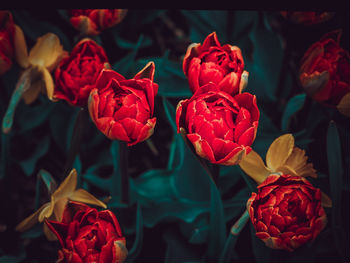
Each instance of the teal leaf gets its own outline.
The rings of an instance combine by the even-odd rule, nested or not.
[[[157,96],[174,97],[190,97],[192,94],[187,80],[183,72],[182,67],[182,61],[175,61],[168,59],[169,51],[166,51],[162,57],[150,57],[146,59],[139,59],[136,64],[140,67],[145,64],[152,60],[155,64],[155,71],[154,82],[159,85]]]
[[[334,121],[331,121],[329,124],[327,134],[327,154],[329,174],[330,184],[330,190],[332,202],[332,212],[331,210],[332,219],[331,223],[335,245],[338,253],[343,262],[348,262],[350,258],[348,253],[346,253],[349,246],[345,237],[345,233],[342,225],[341,210],[342,184],[343,186],[343,176],[342,159],[341,144],[337,127]]]
[[[252,58],[248,57],[245,57],[245,68],[249,73],[249,82],[246,91],[256,95],[260,101],[276,102],[276,91],[278,87],[279,78],[283,57],[283,52],[281,40],[278,35],[266,28],[262,17],[261,16],[258,23],[257,23],[249,36],[253,44],[253,51]]]
[[[289,100],[282,115],[281,128],[283,132],[287,132],[289,127],[290,119],[292,116],[300,110],[301,110],[305,102],[306,95],[307,94],[304,93],[296,95]]]
[[[37,161],[47,153],[50,145],[50,136],[46,136],[41,139],[39,144],[35,147],[31,153],[30,157],[24,160],[20,161],[19,160],[19,164],[23,170],[24,173],[28,176],[32,174],[33,173],[36,166]]]
[[[143,242],[143,222],[141,205],[139,204],[137,204],[136,219],[136,237],[132,247],[129,251],[126,261],[126,263],[133,262],[137,259],[137,257],[141,251]]]
[[[221,253],[224,248],[226,233],[226,223],[225,219],[223,206],[220,194],[215,184],[212,181],[210,192],[211,199],[210,204],[210,219],[208,237],[208,244],[207,257],[209,261],[214,261],[220,257]]]
[[[132,65],[133,65],[138,51],[144,39],[144,35],[140,35],[136,44],[132,50],[124,57],[115,63],[113,64],[112,68],[116,71],[122,75],[127,78],[129,78],[133,77],[131,74]],[[146,64],[141,67],[143,68]]]

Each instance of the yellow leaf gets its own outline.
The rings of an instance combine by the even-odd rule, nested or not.
[[[94,205],[99,206],[105,208],[107,208],[106,204],[99,200],[88,192],[83,189],[77,189],[69,198],[70,200],[80,202]]]
[[[30,65],[28,58],[27,44],[26,43],[23,31],[22,30],[19,26],[15,25],[14,43],[15,47],[15,55],[17,63],[23,68],[28,68]]]
[[[262,159],[256,152],[252,150],[249,154],[244,157],[239,164],[239,165],[244,172],[253,179],[259,184],[263,182],[272,171],[269,170],[265,165]]]
[[[43,231],[46,237],[49,241],[53,241],[57,240],[57,237],[56,236],[44,222],[43,227]]]
[[[43,67],[48,67],[56,62],[57,59],[61,56],[64,51],[59,39],[55,34],[51,33],[48,33],[38,38],[36,43],[29,53],[29,60],[30,64]]]
[[[16,231],[23,232],[27,230],[37,223],[38,221],[39,214],[51,204],[49,203],[45,203],[45,204],[41,206],[38,210],[31,215],[26,218],[16,226]]]
[[[279,137],[273,141],[268,150],[266,156],[266,163],[267,167],[274,171],[277,171],[277,168],[283,166],[290,155],[291,154],[294,147],[294,137],[290,134],[286,134]]]

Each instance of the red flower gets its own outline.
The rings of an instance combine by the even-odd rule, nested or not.
[[[348,52],[339,46],[341,31],[334,31],[325,35],[317,42],[312,45],[306,52],[303,57],[300,70],[300,80],[303,87],[308,94],[315,100],[331,107],[343,108],[347,105],[348,111],[350,107],[349,101],[350,85],[350,57]],[[348,98],[345,99],[346,94]]]
[[[183,61],[183,69],[184,73],[188,79],[190,87],[193,93],[200,87],[210,82],[217,84],[219,89],[233,95],[240,93],[246,85],[248,80],[248,72],[244,70],[244,63],[241,51],[237,46],[232,46],[228,44],[222,46],[218,41],[216,33],[212,32],[204,41],[203,44],[199,44],[195,43],[190,45],[188,48]]]
[[[318,234],[322,231],[326,224],[327,220],[325,212],[321,204],[321,191],[313,186],[303,177],[298,176],[271,174],[263,183],[258,186],[258,193],[253,193],[247,203],[247,208],[252,222],[256,231],[256,236],[264,241],[267,246],[276,249],[283,249],[291,251],[306,243],[315,239]]]
[[[15,26],[13,21],[12,14],[8,11],[1,11],[0,9],[0,75],[1,75],[5,73],[10,69],[12,65],[12,61],[14,54],[14,42]]]
[[[211,162],[216,164],[233,165],[238,164],[243,157],[251,151],[251,145],[255,139],[258,125],[259,115],[260,114],[256,103],[256,97],[248,93],[237,94],[234,98],[227,93],[222,91],[212,82],[198,89],[190,99],[180,101],[177,107],[176,114],[176,120],[179,133],[183,129],[187,137],[194,147],[198,155],[209,160]]]
[[[128,80],[118,73],[112,70],[108,70],[104,69],[101,73],[96,82],[96,87],[91,91],[89,99],[89,113],[97,128],[109,138],[113,140],[119,140],[127,142],[129,146],[134,145],[149,138],[153,133],[156,122],[156,117],[152,118],[154,109],[154,98],[158,90],[158,84],[153,82],[155,67],[153,62],[149,62],[133,79]]]
[[[84,34],[89,35],[97,35],[101,33],[104,29],[109,28],[117,24],[122,21],[128,11],[125,9],[74,9],[70,11],[71,16],[70,20],[71,24],[78,30]]]
[[[57,237],[62,247],[58,252],[59,258],[57,262],[80,263],[94,262],[109,263],[120,263],[124,261],[127,255],[126,242],[117,219],[111,211],[105,210],[98,212],[95,208],[91,208],[85,204],[70,201],[65,208],[62,221],[58,222],[46,219],[45,222],[50,229]]]
[[[54,97],[56,99],[63,99],[73,105],[82,107],[87,105],[88,96],[91,90],[94,86],[97,78],[102,69],[109,67],[108,59],[103,48],[90,39],[83,39],[74,47],[69,57],[66,58],[61,61],[55,72],[56,86],[55,84]]]

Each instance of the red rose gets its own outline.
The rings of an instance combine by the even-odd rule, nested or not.
[[[125,9],[75,9],[70,11],[71,16],[70,21],[73,26],[84,34],[91,35],[96,35],[100,34],[103,29],[109,28],[117,24],[122,21],[126,14],[127,10]]]
[[[12,64],[12,59],[14,55],[14,42],[15,26],[13,21],[12,14],[8,11],[1,11],[0,9],[0,75],[1,75],[5,73],[11,68]]]
[[[96,87],[91,91],[88,104],[90,116],[99,130],[105,134],[109,138],[113,140],[119,140],[127,142],[129,146],[134,145],[149,138],[153,133],[156,122],[156,117],[152,118],[154,109],[154,98],[158,90],[158,84],[153,82],[155,67],[153,62],[149,62],[140,72],[136,74],[134,78],[128,80],[118,73],[112,70],[108,70],[104,69],[99,76],[96,82]]]
[[[176,121],[179,133],[183,128],[187,137],[194,147],[198,155],[209,160],[211,163],[229,165],[233,165],[238,164],[243,157],[251,151],[251,145],[255,139],[258,125],[259,115],[260,114],[256,103],[256,97],[248,93],[237,94],[234,98],[227,93],[222,91],[212,82],[198,89],[190,99],[180,101],[177,107],[176,114]]]
[[[302,59],[300,71],[300,80],[303,87],[308,94],[315,100],[331,107],[338,107],[345,95],[350,94],[350,57],[348,52],[339,46],[340,36],[341,35],[340,31],[334,31],[323,36],[320,41],[316,42],[307,50]]]
[[[108,59],[103,48],[90,39],[83,39],[74,47],[69,57],[66,58],[61,61],[55,72],[55,77],[56,83],[54,93],[54,99],[63,99],[73,105],[82,107],[87,105],[88,97],[91,90],[94,86],[97,78],[102,69],[109,67]]]
[[[190,87],[193,93],[200,87],[210,82],[217,84],[219,89],[233,95],[240,93],[247,84],[248,72],[244,70],[244,63],[240,48],[227,44],[222,46],[218,41],[216,33],[214,31],[204,40],[203,44],[199,44],[195,43],[190,45],[188,48],[183,61],[183,69],[184,73],[188,79]]]
[[[256,236],[264,241],[267,246],[276,249],[285,249],[291,251],[306,243],[315,239],[318,234],[322,231],[326,224],[327,220],[325,212],[321,204],[321,191],[313,186],[303,177],[298,176],[271,174],[263,183],[258,186],[258,193],[253,193],[247,203],[247,207],[251,220],[256,231]]]
[[[106,263],[120,263],[124,261],[127,255],[126,242],[117,219],[111,211],[105,210],[99,212],[95,209],[81,203],[70,201],[65,208],[62,221],[58,222],[46,219],[45,222],[50,229],[57,237],[62,247],[58,252],[58,262],[79,263],[97,262]]]

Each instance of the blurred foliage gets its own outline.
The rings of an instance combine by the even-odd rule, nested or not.
[[[121,23],[93,38],[105,49],[113,69],[129,78],[134,76],[149,61],[155,61],[155,82],[159,84],[159,91],[155,101],[156,129],[151,139],[129,148],[128,167],[130,191],[130,205],[121,203],[120,146],[119,141],[111,141],[98,131],[90,119],[86,119],[78,154],[71,160],[79,175],[79,185],[103,200],[109,200],[108,206],[116,215],[126,237],[129,254],[127,262],[219,262],[220,257],[227,262],[326,262],[330,259],[337,262],[349,262],[349,238],[350,230],[346,215],[349,200],[350,184],[350,134],[349,119],[332,109],[326,108],[310,100],[299,85],[297,73],[300,59],[308,47],[328,31],[339,28],[343,29],[342,45],[350,51],[350,34],[347,13],[336,13],[332,19],[322,24],[306,26],[291,23],[275,12],[223,10],[143,10],[131,9]],[[289,132],[295,136],[297,145],[305,150],[319,175],[317,180],[309,180],[333,199],[333,208],[326,210],[329,222],[326,228],[315,241],[293,252],[277,251],[267,248],[262,241],[256,238],[254,229],[249,221],[237,238],[233,239],[229,232],[232,226],[245,210],[246,201],[257,186],[237,166],[221,167],[217,188],[204,168],[176,130],[175,117],[176,105],[180,100],[192,96],[182,69],[182,60],[188,45],[195,42],[201,43],[213,30],[217,33],[220,43],[235,45],[241,48],[249,80],[246,91],[256,95],[261,114],[257,136],[252,148],[263,157],[271,142],[280,135]],[[58,242],[47,242],[39,226],[21,234],[14,231],[18,223],[48,199],[48,187],[52,178],[60,183],[65,176],[64,169],[69,155],[74,128],[80,109],[72,107],[63,101],[52,103],[43,94],[31,106],[20,101],[15,113],[13,128],[9,134],[1,134],[0,187],[1,206],[0,227],[0,262],[54,262],[57,256]],[[36,38],[48,32],[57,34],[66,50],[70,51],[78,40],[78,32],[70,25],[66,10],[22,10],[11,10],[15,21],[23,30],[29,46],[35,43]],[[0,77],[0,116],[4,115],[20,72],[19,66],[14,64],[10,71]]]

